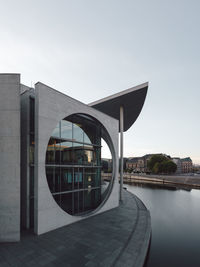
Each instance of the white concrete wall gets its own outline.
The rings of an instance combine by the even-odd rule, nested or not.
[[[20,74],[0,74],[0,242],[13,241],[18,241],[20,238]]]
[[[118,121],[86,105],[51,88],[41,83],[37,83],[35,88],[36,90],[36,114],[35,137],[36,146],[35,147],[35,204],[34,202],[35,210],[34,215],[35,217],[34,228],[35,233],[40,234],[80,220],[86,218],[84,217],[72,216],[68,214],[57,205],[49,189],[45,172],[45,161],[47,145],[52,132],[60,120],[74,113],[83,113],[91,115],[103,124],[107,130],[112,140],[114,153],[114,159],[116,167],[115,179],[113,185],[112,192],[104,205],[97,209],[95,214],[117,207],[119,203],[119,186],[117,177],[118,171],[118,130],[119,128]]]

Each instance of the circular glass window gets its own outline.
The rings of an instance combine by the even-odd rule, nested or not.
[[[46,176],[50,190],[56,202],[63,210],[72,215],[80,215],[92,211],[97,208],[108,195],[111,184],[112,176],[112,160],[111,153],[105,140],[108,138],[108,135],[100,122],[89,116],[82,114],[75,114],[61,120],[53,131],[49,140],[46,153]]]

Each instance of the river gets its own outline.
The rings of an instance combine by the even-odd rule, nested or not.
[[[152,228],[152,236],[150,249],[148,258],[147,259],[146,267],[189,267],[200,267],[200,190],[193,190],[189,191],[183,190],[168,189],[154,186],[130,185],[125,184],[125,187],[141,199],[150,211]]]

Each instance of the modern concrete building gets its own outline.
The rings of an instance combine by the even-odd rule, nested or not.
[[[0,143],[1,156],[0,191],[0,241],[19,241],[22,229],[28,229],[36,234],[41,234],[117,207],[119,203],[118,162],[118,133],[121,132],[121,154],[123,158],[123,132],[129,129],[137,118],[143,106],[148,87],[148,83],[126,90],[112,96],[88,105],[82,103],[40,82],[36,83],[35,88],[30,88],[21,84],[19,74],[0,74],[0,120],[1,124],[0,133],[1,138]],[[105,183],[101,176],[101,144],[102,140],[106,141],[112,156],[112,178],[110,183]]]

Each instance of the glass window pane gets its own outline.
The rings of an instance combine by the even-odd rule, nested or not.
[[[72,164],[73,162],[73,151],[72,142],[65,142],[61,141],[61,164]]]
[[[74,192],[74,214],[79,213],[79,192]]]
[[[60,164],[60,143],[57,143],[54,145],[55,149],[55,164]]]
[[[73,170],[70,168],[62,168],[61,171],[61,190],[62,192],[66,191],[70,191],[73,190]]]
[[[78,189],[83,187],[83,172],[77,168],[77,169],[74,170],[74,189]],[[81,167],[80,169],[82,169]]]
[[[60,168],[58,167],[56,167],[55,170],[54,180],[55,192],[60,192],[61,190],[61,183],[60,185],[61,181],[61,177]]]
[[[64,120],[62,120],[61,123],[61,138],[70,139],[72,139],[72,123],[68,121]]]
[[[84,191],[84,211],[87,211],[92,210],[98,207],[101,202],[101,198],[100,189],[94,189],[92,190]]]
[[[88,135],[84,132],[84,143],[92,144],[90,143],[92,143]]]
[[[83,199],[84,191],[80,191],[79,194],[79,213],[83,212],[84,211],[83,208],[83,203],[84,205]]]
[[[60,138],[60,121],[56,126],[52,133],[53,138],[54,137],[56,137]]]
[[[30,122],[29,128],[30,126],[30,132],[33,133],[34,133],[35,129],[35,98],[34,100],[31,96],[30,99],[30,117],[29,124]]]
[[[74,141],[83,142],[83,130],[79,127],[82,125],[78,124],[73,124],[73,139]]]
[[[84,133],[84,143],[100,144],[99,139],[101,135],[101,132],[100,127],[97,122],[91,119],[84,119],[83,128],[82,126]],[[82,119],[81,117],[80,119]]]
[[[96,168],[95,171],[96,171],[95,176],[95,187],[101,187],[101,168]]]
[[[92,150],[84,150],[84,160],[85,162],[84,163],[89,165],[93,165],[94,161],[93,152]]]
[[[76,147],[79,148],[77,147],[82,148],[84,147],[83,143],[79,143],[73,142],[73,147]]]
[[[91,201],[92,199],[91,194],[91,190],[86,190],[88,191],[84,191],[84,211],[91,210],[92,205]]]
[[[46,175],[48,184],[51,192],[53,193],[60,192],[60,170],[59,168],[51,167],[46,167]]]
[[[89,169],[85,169],[84,176],[84,187],[90,189],[90,188],[98,186],[98,183],[96,181],[97,179],[96,174],[96,170],[93,168]]]
[[[46,154],[46,162],[47,164],[51,164],[55,163],[55,142],[54,138],[50,138],[47,149]]]
[[[95,147],[94,156],[94,161],[97,166],[101,166],[101,148],[99,147]]]
[[[79,168],[78,177],[77,177],[79,184],[79,189],[82,189],[83,187],[83,168]]]
[[[103,128],[101,126],[96,120],[88,116],[81,114],[77,115],[73,115],[63,120],[58,124],[53,132],[48,144],[46,155],[46,169],[47,179],[49,186],[54,198],[61,208],[70,214],[79,214],[85,211],[89,211],[97,207],[108,191],[108,186],[102,182],[101,186],[101,167],[96,167],[101,165],[101,141]],[[50,167],[50,163],[55,166]]]
[[[93,165],[95,164],[94,151],[93,146],[85,145],[84,146],[84,154],[83,158],[84,162],[83,161],[84,165]]]
[[[72,197],[74,193],[64,193],[66,194],[61,194],[61,208],[65,211],[70,214],[73,214],[73,204]]]
[[[99,206],[99,205],[101,202],[101,193],[100,189],[94,189],[96,190],[92,190],[92,203],[93,207],[92,208],[94,209]]]
[[[30,134],[30,140],[29,155],[29,160],[30,164],[34,164],[34,146],[35,144],[34,139],[34,135],[32,134]]]
[[[74,160],[74,164],[81,165],[83,164],[83,156],[84,154],[83,149],[83,145],[81,144],[74,146],[74,142],[73,145],[73,150]]]

